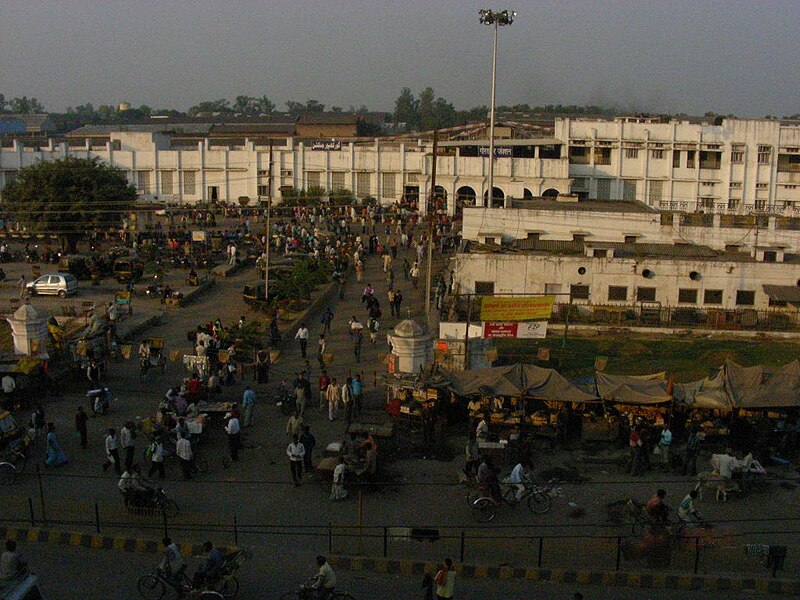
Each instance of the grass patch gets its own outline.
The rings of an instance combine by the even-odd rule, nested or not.
[[[706,377],[712,369],[720,366],[727,358],[745,366],[781,366],[800,356],[800,343],[764,340],[729,340],[686,338],[672,339],[648,339],[627,334],[623,336],[592,338],[571,338],[567,340],[565,352],[559,368],[562,351],[562,340],[555,338],[536,342],[529,340],[507,339],[497,340],[499,364],[530,363],[546,367],[558,368],[566,376],[572,378],[588,377],[594,373],[595,358],[600,355],[609,358],[605,372],[616,374],[639,375],[665,371],[673,373],[676,381],[683,382],[696,380]],[[550,348],[550,361],[536,361],[539,347]]]

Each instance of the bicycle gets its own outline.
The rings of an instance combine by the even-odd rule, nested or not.
[[[13,484],[18,474],[24,471],[27,462],[28,454],[26,445],[28,444],[22,437],[20,443],[10,446],[0,454],[0,485],[9,485]]]
[[[671,539],[680,543],[691,539],[695,536],[687,536],[687,531],[691,525],[696,525],[699,529],[704,530],[712,529],[714,525],[704,520],[695,522],[688,522],[680,518],[674,519],[667,517],[661,522],[657,521],[646,512],[644,505],[630,498],[627,503],[629,512],[633,517],[633,521],[631,525],[631,533],[637,537],[641,537],[649,530],[655,527],[665,530]]]
[[[485,486],[476,483],[469,486],[472,491],[466,496],[476,522],[487,523],[494,519],[500,506],[504,504],[515,506],[525,501],[530,511],[535,514],[544,514],[552,508],[552,498],[549,493],[549,488],[530,483],[525,484],[525,490],[521,498],[517,499],[516,494],[516,488],[507,484],[502,488],[500,501],[496,500]]]
[[[280,600],[316,600],[318,597],[318,590],[312,586],[314,579],[312,578],[302,585],[296,590],[289,592],[287,592],[280,596]],[[329,597],[329,600],[356,600],[351,594],[346,591],[339,591],[334,589],[334,590]]]
[[[238,580],[234,577],[222,577],[215,581],[210,583],[208,587],[196,588],[191,580],[182,569],[176,576],[170,577],[161,569],[157,567],[151,573],[141,576],[137,582],[137,589],[141,597],[147,600],[160,600],[166,596],[168,587],[172,589],[178,597],[194,599],[199,598],[205,598],[209,600],[213,598],[232,598],[238,593],[239,587]]]

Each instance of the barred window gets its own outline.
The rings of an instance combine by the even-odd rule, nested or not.
[[[183,193],[186,195],[196,195],[196,173],[193,171],[183,171]]]
[[[627,301],[627,286],[609,286],[608,291],[608,301]]]
[[[382,197],[386,199],[396,199],[396,173],[382,173]]]
[[[165,195],[170,195],[174,194],[173,187],[173,171],[161,171],[160,175],[161,179],[161,193]]]
[[[345,188],[345,172],[331,172],[331,190],[338,190]]]

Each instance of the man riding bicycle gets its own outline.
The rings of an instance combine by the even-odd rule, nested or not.
[[[134,464],[131,469],[125,471],[122,475],[118,483],[118,488],[122,493],[126,505],[141,507],[145,507],[150,505],[155,491],[152,487],[148,485],[141,473],[141,469],[138,464]]]
[[[214,581],[219,575],[225,559],[219,549],[214,547],[210,541],[206,541],[202,546],[202,550],[207,556],[203,564],[196,572],[193,580],[194,586],[198,588],[209,582]]]
[[[502,502],[502,495],[496,469],[493,464],[491,457],[486,456],[478,468],[476,478],[478,483],[485,487],[493,499],[498,502]]]
[[[319,570],[317,574],[314,578],[311,587],[317,591],[317,596],[318,600],[329,600],[332,596],[337,582],[336,575],[329,563],[327,562],[326,557],[319,555],[316,559]]]
[[[654,523],[662,527],[668,524],[668,519],[669,507],[663,502],[666,495],[666,491],[662,489],[658,489],[656,493],[648,502],[646,506],[647,515],[651,518]]]
[[[698,495],[698,491],[694,488],[681,502],[678,508],[678,517],[683,523],[688,524],[695,523],[702,524],[704,522],[699,512],[695,506],[695,501]]]

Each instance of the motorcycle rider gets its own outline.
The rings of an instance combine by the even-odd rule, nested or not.
[[[123,473],[118,483],[118,488],[122,493],[126,505],[138,507],[146,507],[151,505],[155,491],[148,483],[142,475],[140,465],[137,462]]]

